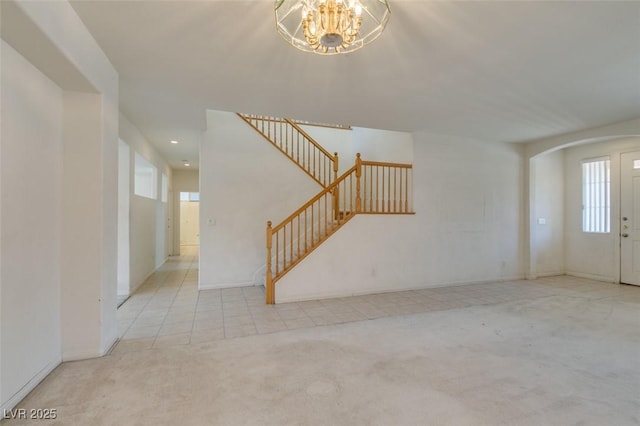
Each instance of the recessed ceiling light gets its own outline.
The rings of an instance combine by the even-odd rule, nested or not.
[[[178,141],[176,140],[171,140],[170,143],[173,144],[178,144]]]
[[[190,163],[185,163],[184,166],[189,167],[190,165]]]

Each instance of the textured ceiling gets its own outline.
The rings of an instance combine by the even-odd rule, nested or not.
[[[376,42],[348,55],[325,57],[303,53],[285,43],[274,29],[272,0],[238,1],[77,1],[71,3],[121,75],[120,102],[123,111],[176,168],[183,157],[196,162],[206,109],[245,112],[393,130],[434,132],[492,141],[521,142],[640,117],[640,2],[519,2],[391,1],[392,16],[385,32]],[[179,139],[180,146],[170,145],[170,139]]]

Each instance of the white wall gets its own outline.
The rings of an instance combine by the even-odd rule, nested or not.
[[[135,163],[134,158],[136,152],[157,168],[158,172],[156,177],[157,191],[157,199],[152,199],[136,195],[134,191],[134,179],[130,179],[131,183],[130,190],[131,195],[130,204],[130,292],[133,293],[144,281],[151,274],[166,260],[170,249],[166,244],[167,234],[172,231],[168,224],[172,219],[172,212],[169,203],[161,202],[161,177],[163,172],[168,177],[170,188],[172,179],[172,170],[163,158],[132,123],[121,112],[120,117],[119,137],[130,146],[130,176],[134,176]]]
[[[532,141],[526,144],[526,152],[527,158],[532,158],[542,153],[548,152],[553,150],[566,148],[570,146],[610,140],[612,136],[621,137],[632,137],[640,135],[640,118],[633,119],[599,127],[582,130],[543,139]]]
[[[62,294],[63,359],[80,359],[101,354],[92,351],[100,347],[100,333],[85,333],[85,327],[96,330],[100,329],[100,315],[96,311],[101,295],[100,287],[86,285],[86,279],[98,280],[102,265],[103,248],[100,240],[88,237],[93,233],[102,238],[102,232],[96,232],[104,213],[101,203],[103,178],[94,165],[100,164],[103,153],[101,144],[96,142],[100,139],[100,125],[101,97],[97,94],[66,91],[63,96],[64,107],[63,118],[63,139],[64,143],[62,179],[63,192],[62,203],[62,250],[68,255],[62,257]],[[113,281],[109,281],[114,295],[117,291],[117,269]],[[117,150],[114,167],[117,174]],[[116,231],[115,225],[113,229],[114,235]],[[85,321],[77,320],[85,317]],[[117,198],[113,200],[117,204]]]
[[[564,222],[565,218],[564,211],[565,206],[564,150],[558,150],[550,153],[541,155],[531,159],[531,182],[533,182],[533,190],[531,222],[531,253],[534,263],[531,272],[531,276],[538,276],[561,275],[565,273],[564,257],[565,253],[564,240]]]
[[[19,55],[2,43],[2,223],[2,271],[0,308],[2,344],[0,399],[3,409],[11,408],[36,385],[60,359],[65,360],[101,356],[110,348],[117,336],[116,312],[117,262],[117,167],[118,75],[68,2],[5,2],[0,2],[2,40],[13,47]],[[21,266],[20,277],[16,277],[11,265]],[[20,232],[21,243],[14,242],[13,232]],[[24,190],[19,197],[10,194],[18,188]],[[16,198],[7,208],[6,198]],[[44,75],[53,82],[45,83]]]
[[[176,193],[183,192],[199,192],[199,170],[173,170],[173,188]]]
[[[566,149],[564,160],[566,205],[565,206],[565,247],[566,269],[567,274],[592,278],[612,282],[619,282],[620,269],[619,252],[620,165],[620,153],[625,152],[640,150],[640,137],[629,137],[611,141],[582,145]],[[611,163],[611,232],[607,234],[595,234],[582,232],[582,177],[581,160],[610,155]]]
[[[320,186],[234,113],[207,111],[207,130],[200,145],[200,288],[216,288],[255,284],[265,263],[265,233],[266,223],[269,219],[276,225],[321,190]]]
[[[45,74],[65,90],[65,104],[71,108],[64,113],[63,144],[63,195],[62,230],[76,226],[75,238],[63,232],[61,272],[62,310],[62,341],[63,359],[75,359],[103,355],[117,338],[116,317],[117,249],[117,162],[118,74],[68,2],[6,2],[2,3],[2,37]],[[91,144],[94,155],[85,159],[83,166],[69,167],[76,159],[75,147]],[[89,119],[100,124],[96,128],[72,117],[88,116],[80,105],[85,102],[94,115]],[[90,207],[83,211],[73,204],[73,194],[86,192],[81,204]],[[78,96],[71,101],[70,92],[89,94],[99,98]],[[84,243],[88,247],[79,254],[76,248]],[[74,186],[65,185],[66,181],[74,181]],[[100,108],[93,108],[96,101]]]
[[[481,281],[520,278],[524,276],[523,162],[522,147],[506,144],[491,144],[423,133],[413,134],[414,194],[415,216],[359,215],[348,223],[276,284],[276,298],[278,302],[437,286]]]
[[[2,41],[1,50],[2,71],[1,76],[1,165],[0,169],[1,195],[1,239],[0,360],[0,402],[3,408],[15,405],[24,394],[20,390],[32,381],[37,382],[61,361],[60,284],[61,171],[63,91],[10,46]]]
[[[121,140],[119,140],[118,188],[118,296],[126,296],[130,294],[130,236],[129,232],[130,218],[131,180],[131,151],[129,146]]]
[[[357,151],[361,153],[363,160],[385,162],[407,163],[412,164],[414,159],[413,146],[413,138],[412,134],[404,132],[391,131],[353,127],[353,144],[354,158]]]
[[[353,130],[307,125],[301,125],[299,126],[326,150],[333,155],[337,151],[339,158],[339,164],[338,175],[341,175],[355,164],[355,152],[353,146]]]
[[[319,126],[301,125],[302,128],[331,154],[335,152],[339,153],[339,176],[355,164],[356,153],[361,153],[362,160],[388,162],[413,163],[413,137],[410,133],[355,127],[351,130],[331,128]]]

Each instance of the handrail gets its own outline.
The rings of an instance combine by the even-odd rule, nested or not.
[[[363,203],[361,213],[388,214],[409,214],[413,212],[412,198],[413,172],[413,168],[411,164],[366,161],[362,161],[363,183]]]
[[[338,162],[338,153],[331,154],[312,138],[308,133],[292,120],[284,118],[267,117],[237,113],[237,115],[255,130],[324,188],[337,178]]]
[[[413,164],[394,163],[386,162],[366,161],[362,160],[362,165],[366,165],[377,166],[386,167],[407,168],[413,168]]]
[[[348,125],[333,124],[325,123],[313,122],[302,120],[293,119],[293,120],[296,124],[301,125],[317,127],[332,128],[332,129],[345,130],[351,131],[352,127]]]
[[[249,119],[257,119],[263,121],[277,122],[281,122],[283,123],[287,120],[283,118],[274,117],[262,116],[239,113],[236,113],[240,116]]]
[[[324,241],[357,214],[414,214],[412,202],[412,164],[362,161],[358,152],[353,166],[276,226],[272,226],[272,222],[268,221],[266,231],[267,253],[266,276],[266,304],[275,304],[275,283]]]
[[[324,189],[319,193],[307,202],[301,207],[285,219],[279,224],[273,227],[273,232],[277,232],[279,230],[287,223],[297,216],[318,200],[338,186],[350,174],[355,172],[356,166],[353,166],[330,185]]]
[[[312,122],[303,120],[293,119],[288,119],[291,121],[299,125],[330,128],[342,130],[352,130],[352,126],[335,124]],[[258,116],[259,115],[242,114],[246,117],[253,118],[258,118],[265,121],[278,122],[285,122],[286,119],[276,117]]]
[[[354,178],[358,169],[354,166],[279,224],[272,228],[272,221],[267,222],[266,237],[267,243],[266,286],[266,303],[271,304],[275,303],[275,282],[283,276],[334,233],[355,215],[357,207],[356,194],[354,187]]]
[[[311,143],[329,158],[333,158],[332,154],[331,154],[319,144],[305,131],[297,124],[292,120],[288,119],[284,120],[293,127],[307,139],[308,139],[310,143]]]

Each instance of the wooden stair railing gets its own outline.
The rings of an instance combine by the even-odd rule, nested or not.
[[[300,262],[316,248],[357,214],[414,214],[412,202],[412,164],[403,164],[362,161],[359,152],[356,156],[355,165],[279,224],[273,227],[271,221],[267,222],[266,235],[266,304],[275,304],[275,283]]]
[[[412,165],[408,164],[362,161],[362,181],[363,189],[362,193],[363,203],[360,213],[375,214],[413,214],[412,195]]]
[[[326,150],[297,124],[289,119],[242,114],[238,113],[237,115],[264,137],[268,141],[285,155],[319,184],[325,188],[337,179],[338,163],[338,153],[331,154]]]

